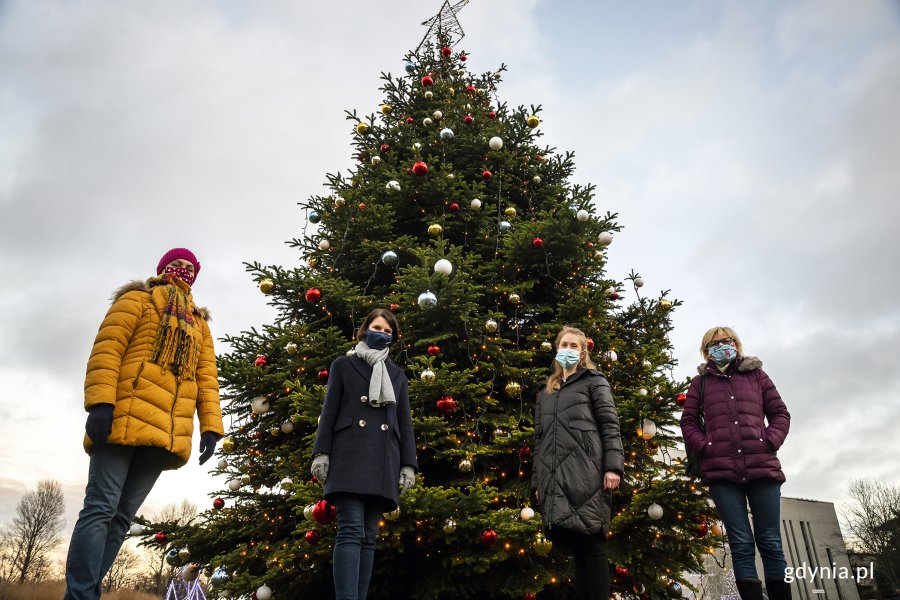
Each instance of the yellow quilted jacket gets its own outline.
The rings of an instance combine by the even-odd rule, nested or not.
[[[174,456],[168,468],[177,468],[185,464],[190,456],[194,414],[198,414],[201,431],[212,431],[224,436],[218,390],[218,377],[212,337],[207,323],[208,312],[195,306],[190,296],[190,305],[195,316],[194,326],[200,329],[202,344],[195,379],[179,382],[169,369],[165,370],[149,360],[166,301],[165,285],[149,289],[144,281],[134,281],[120,288],[114,296],[112,305],[99,328],[88,363],[85,384],[85,409],[104,403],[114,405],[113,424],[108,443],[135,446],[156,446],[170,451]],[[85,434],[84,448],[90,454],[91,440]]]

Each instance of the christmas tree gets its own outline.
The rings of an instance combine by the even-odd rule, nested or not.
[[[674,382],[668,334],[677,300],[641,296],[642,280],[635,271],[622,283],[606,276],[607,249],[621,226],[594,200],[594,187],[571,184],[575,157],[540,143],[541,106],[511,108],[497,96],[505,67],[478,75],[469,71],[455,14],[465,2],[445,3],[420,47],[406,56],[405,76],[382,75],[383,103],[373,116],[348,112],[356,160],[348,174],[327,175],[327,192],[302,202],[308,226],[290,244],[300,253],[303,267],[246,266],[278,315],[273,324],[226,338],[232,350],[219,359],[226,413],[232,421],[216,472],[226,487],[197,525],[167,528],[165,543],[189,550],[190,559],[206,566],[215,588],[265,598],[327,598],[331,592],[332,513],[322,500],[322,486],[309,475],[311,452],[331,362],[354,348],[353,334],[370,309],[387,306],[397,314],[402,334],[390,358],[407,371],[420,470],[416,484],[381,526],[370,598],[506,598],[573,597],[570,560],[541,535],[540,515],[533,514],[530,485],[533,401],[554,356],[553,340],[563,324],[586,331],[592,356],[610,380],[626,449],[626,475],[614,496],[609,548],[614,591],[645,599],[680,594],[683,571],[698,571],[713,539],[706,534],[711,515],[705,496],[668,451],[678,446],[676,411],[684,383]],[[637,293],[633,304],[621,305],[626,284]]]

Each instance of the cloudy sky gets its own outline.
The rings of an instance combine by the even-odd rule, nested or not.
[[[701,333],[714,324],[732,324],[742,336],[747,352],[761,357],[793,415],[792,433],[780,455],[788,478],[783,494],[841,503],[850,477],[900,482],[900,438],[887,430],[900,420],[900,374],[892,355],[900,327],[898,264],[900,260],[900,118],[900,11],[897,3],[862,0],[619,2],[524,0],[475,0],[459,15],[467,34],[462,44],[476,73],[508,64],[500,96],[511,104],[542,104],[546,143],[576,152],[576,182],[598,185],[597,208],[619,212],[624,230],[609,249],[611,275],[621,278],[634,267],[652,290],[670,289],[685,303],[674,319],[679,378],[694,371]],[[380,71],[403,72],[403,54],[417,45],[440,1],[251,2],[238,0],[150,2],[4,0],[0,5],[0,372],[0,523],[10,520],[18,497],[42,478],[60,479],[66,492],[69,534],[80,508],[89,460],[80,448],[84,419],[82,388],[85,362],[111,291],[126,280],[147,277],[163,251],[183,244],[195,249],[203,265],[194,296],[214,312],[214,334],[234,333],[269,321],[273,314],[243,270],[243,260],[294,266],[299,257],[284,245],[303,225],[296,202],[321,191],[325,173],[350,167],[350,131],[342,110],[376,111]],[[207,507],[207,492],[223,487],[192,459],[190,466],[164,474],[141,511],[146,514],[185,497]]]

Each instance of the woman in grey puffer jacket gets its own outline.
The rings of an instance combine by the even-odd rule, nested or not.
[[[611,518],[611,499],[606,490],[616,489],[624,472],[624,456],[617,415],[607,380],[595,367],[588,356],[586,335],[578,329],[564,326],[557,338],[557,354],[546,384],[538,394],[535,415],[535,445],[532,482],[547,535],[553,541],[571,547],[575,558],[577,586],[582,597],[589,600],[609,598],[609,570],[606,552],[606,538]]]

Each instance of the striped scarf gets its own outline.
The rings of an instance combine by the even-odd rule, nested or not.
[[[179,382],[186,380],[194,380],[200,353],[201,345],[193,331],[195,319],[189,298],[190,287],[172,274],[163,274],[146,280],[147,286],[152,289],[157,286],[166,286],[167,299],[165,308],[160,316],[160,323],[153,346],[150,361],[160,366],[164,370],[169,368]]]

